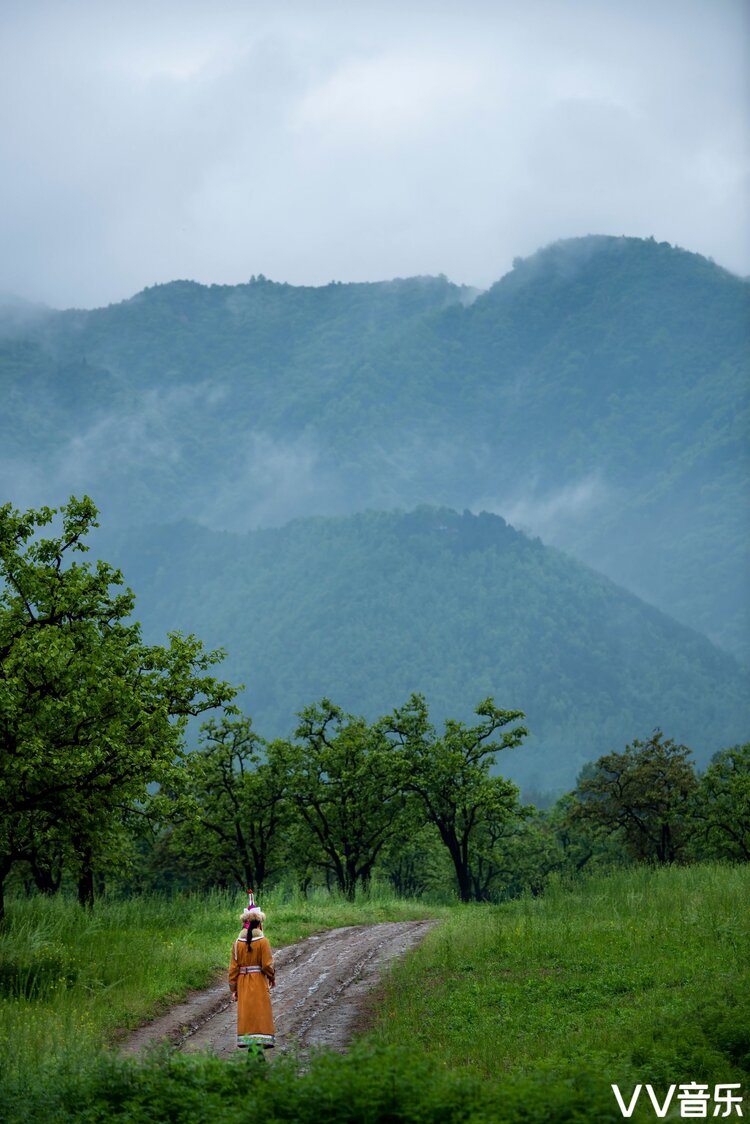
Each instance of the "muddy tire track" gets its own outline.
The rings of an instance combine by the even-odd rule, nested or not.
[[[418,944],[435,921],[374,924],[329,930],[274,952],[278,983],[272,994],[276,1033],[276,1053],[292,1047],[303,1050],[317,1045],[344,1051],[356,1030],[362,1025],[368,993],[378,984],[385,966]],[[136,1054],[164,1039],[186,1052],[209,1050],[223,1057],[236,1056],[235,1034],[236,1016],[223,975],[220,983],[194,995],[130,1036],[121,1048],[127,1053]]]

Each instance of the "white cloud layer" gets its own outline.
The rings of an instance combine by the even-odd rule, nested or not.
[[[515,0],[341,3],[163,2],[4,0],[0,19],[0,289],[60,306],[100,304],[123,298],[149,284],[181,277],[234,284],[257,272],[300,285],[444,272],[456,280],[485,287],[508,269],[513,258],[553,239],[589,233],[652,235],[704,253],[737,272],[750,274],[750,224],[748,220],[748,10],[742,0]]]

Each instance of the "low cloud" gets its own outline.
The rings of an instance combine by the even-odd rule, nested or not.
[[[555,489],[543,487],[521,491],[511,491],[507,496],[482,498],[470,505],[474,511],[486,511],[500,515],[517,529],[539,537],[550,543],[562,543],[585,522],[608,507],[614,501],[614,491],[599,474],[593,474]]]
[[[741,0],[632,0],[514,3],[509,0],[359,5],[322,0],[318,4],[167,1],[155,5],[6,0],[0,46],[0,99],[8,108],[0,130],[0,288],[61,307],[100,305],[177,276],[233,284],[258,273],[297,285],[443,273],[483,288],[506,272],[512,260],[559,238],[599,232],[656,237],[707,254],[736,272],[750,272],[750,236],[747,207],[747,5]]]
[[[89,482],[104,474],[148,470],[162,471],[178,464],[190,454],[190,441],[186,439],[184,419],[192,413],[215,408],[226,398],[226,388],[206,382],[163,390],[147,390],[127,410],[104,415],[82,432],[73,436],[63,447],[58,456],[56,468],[58,476],[76,486]]]
[[[214,529],[243,531],[265,526],[279,526],[297,517],[335,514],[349,508],[343,476],[325,461],[316,442],[309,438],[277,439],[256,430],[243,437],[241,447],[234,446],[230,460],[231,468],[212,482],[210,494],[202,494],[199,486],[192,515],[200,522]]]

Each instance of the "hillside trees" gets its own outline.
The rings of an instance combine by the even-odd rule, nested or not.
[[[404,703],[414,688],[430,699],[430,716],[437,726],[489,695],[523,709],[536,738],[513,762],[515,780],[524,787],[540,774],[549,790],[572,789],[581,765],[612,747],[623,748],[630,735],[659,726],[692,747],[704,768],[717,748],[743,741],[750,724],[750,701],[739,665],[701,639],[562,555],[520,534],[498,517],[423,507],[409,514],[373,512],[337,519],[306,520],[241,536],[218,535],[191,525],[137,536],[106,554],[138,577],[138,608],[160,635],[176,622],[229,651],[227,678],[252,680],[253,725],[265,738],[288,737],[300,706],[328,696],[346,711],[375,718]]]
[[[276,520],[329,511],[332,488],[343,511],[374,507],[387,495],[398,507],[437,497],[459,509],[485,495],[488,480],[502,480],[505,500],[524,496],[524,518],[543,536],[741,655],[748,655],[747,527],[740,517],[747,491],[748,284],[705,259],[649,240],[595,236],[552,245],[522,262],[478,300],[439,279],[302,288],[263,281],[232,287],[179,282],[149,289],[135,299],[105,309],[36,315],[20,325],[0,314],[1,443],[18,463],[51,476],[65,470],[70,441],[85,438],[97,461],[97,485],[121,528],[146,525],[196,516],[211,496],[214,525],[235,526],[236,514],[225,447],[243,448],[267,469],[247,474],[246,523],[266,522],[270,503]],[[129,433],[136,422],[152,437],[167,423],[171,445],[185,470],[177,472],[155,439],[125,459],[106,456],[114,432]],[[280,503],[275,472],[315,452],[315,470]],[[335,682],[314,687],[308,701],[328,691],[361,713],[367,704],[342,693]],[[526,696],[520,694],[537,734],[540,727]],[[582,490],[574,512],[561,500]],[[170,546],[174,558],[181,532],[174,532]]]
[[[89,498],[72,499],[61,510],[17,511],[10,504],[0,508],[0,918],[2,914],[2,885],[14,862],[26,859],[42,890],[54,890],[59,882],[59,866],[71,860],[77,873],[79,900],[88,906],[93,903],[95,866],[103,850],[111,842],[122,814],[147,797],[149,784],[167,779],[180,748],[187,718],[228,703],[236,691],[208,673],[223,654],[205,651],[196,637],[170,633],[167,645],[144,645],[138,623],[127,623],[135,603],[119,572],[100,560],[93,566],[79,559],[88,548],[83,540],[96,524],[97,509]],[[57,515],[61,517],[56,535],[42,537]]]
[[[462,902],[484,896],[492,879],[492,844],[503,836],[505,825],[519,815],[518,788],[500,776],[490,776],[490,768],[498,751],[520,745],[527,734],[526,728],[520,725],[503,730],[524,718],[523,712],[498,709],[491,698],[486,700],[475,709],[481,721],[471,728],[455,720],[447,720],[443,735],[439,736],[430,722],[425,698],[414,694],[407,704],[382,721],[381,727],[391,741],[403,790],[418,798],[428,821],[434,825],[450,855]]]

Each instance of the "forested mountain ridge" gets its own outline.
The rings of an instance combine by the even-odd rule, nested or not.
[[[501,766],[528,785],[551,789],[571,784],[580,765],[660,726],[692,746],[703,763],[714,750],[744,738],[750,713],[744,679],[736,662],[698,635],[566,556],[514,530],[497,516],[423,507],[409,513],[368,512],[347,517],[296,520],[284,527],[239,534],[212,531],[187,523],[101,538],[94,548],[123,568],[126,578],[138,591],[137,614],[155,639],[175,622],[228,651],[226,674],[248,687],[243,703],[263,737],[290,734],[296,710],[327,695],[346,709],[374,718],[404,703],[412,690],[426,694],[434,721],[449,716],[469,720],[472,708],[490,694],[499,706],[525,710],[533,737],[527,747],[505,756]]]
[[[244,286],[207,286],[184,281],[156,287],[104,310],[8,315],[0,334],[0,386],[4,395],[2,468],[10,498],[21,504],[62,500],[71,491],[94,493],[108,521],[133,525],[185,516],[219,529],[279,524],[299,514],[327,514],[429,502],[496,512],[566,549],[743,657],[749,652],[747,411],[748,285],[700,256],[649,240],[592,237],[555,244],[523,261],[481,296],[438,277],[307,289],[256,279]]]

